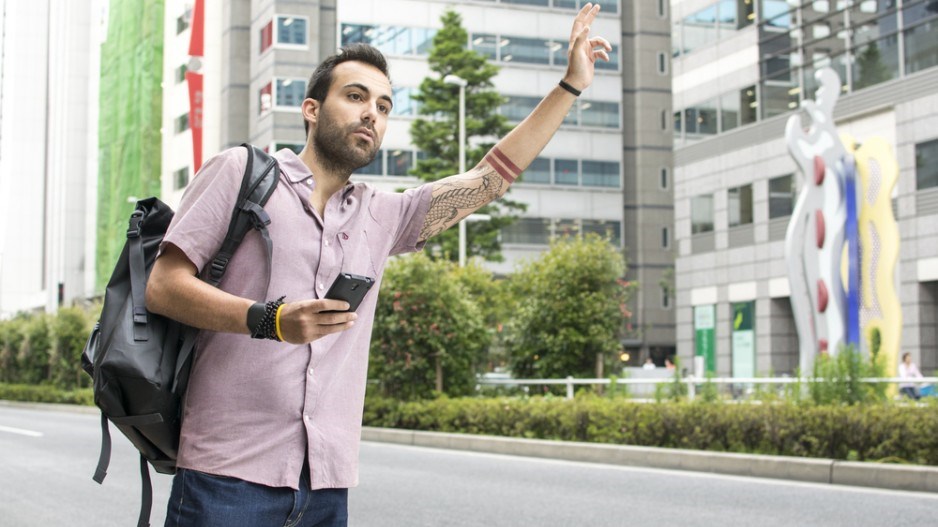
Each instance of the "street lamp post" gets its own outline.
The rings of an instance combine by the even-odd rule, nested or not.
[[[465,173],[466,169],[466,146],[465,113],[465,93],[467,84],[466,80],[456,75],[451,74],[444,77],[443,82],[447,84],[452,84],[459,87],[458,135],[459,159],[459,174]],[[466,261],[466,219],[460,221],[458,225],[459,233],[459,266],[464,268]]]

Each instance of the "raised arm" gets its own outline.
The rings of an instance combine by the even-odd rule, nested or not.
[[[603,37],[589,37],[590,27],[601,7],[587,2],[575,17],[568,50],[568,67],[562,81],[567,87],[558,84],[521,123],[494,146],[480,163],[465,173],[448,177],[433,183],[431,203],[420,237],[423,241],[447,229],[483,206],[504,195],[510,186],[539,154],[556,132],[576,100],[577,92],[585,90],[593,81],[595,61],[600,59],[608,61],[611,45]]]

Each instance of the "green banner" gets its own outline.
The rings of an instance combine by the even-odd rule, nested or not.
[[[755,359],[754,302],[733,303],[732,351],[732,376],[750,378],[755,376]]]
[[[695,355],[703,357],[704,361],[705,371],[709,373],[716,373],[715,332],[715,305],[708,305],[706,306],[694,306],[694,313],[695,343]]]

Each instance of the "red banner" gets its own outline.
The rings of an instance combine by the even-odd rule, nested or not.
[[[189,116],[189,123],[192,135],[193,153],[193,175],[200,169],[202,160],[203,98],[203,74],[188,71],[186,74],[186,79],[188,84],[190,109]]]
[[[189,55],[195,57],[204,57],[204,4],[203,0],[195,0],[191,24],[191,30],[189,50]]]

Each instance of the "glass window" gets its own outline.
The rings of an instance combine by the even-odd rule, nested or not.
[[[661,293],[661,307],[664,309],[670,309],[670,293],[668,288],[664,286],[659,286]]]
[[[695,196],[691,198],[691,206],[692,234],[714,231],[713,218],[713,195],[702,195],[700,196]]]
[[[585,126],[592,126],[612,128],[619,128],[619,104],[615,102],[608,102],[580,100],[580,125]]]
[[[287,16],[279,16],[277,19],[277,41],[279,44],[298,45],[303,46],[307,45],[307,20],[304,18],[298,18]]]
[[[740,90],[739,94],[740,98],[740,125],[750,124],[757,120],[758,106],[757,94],[755,86],[750,86]]]
[[[367,165],[356,170],[355,173],[361,175],[375,175],[379,176],[384,174],[383,165],[384,150],[379,150],[373,160]]]
[[[793,175],[789,174],[769,179],[769,218],[772,219],[782,217],[790,216],[793,210],[796,197],[796,189]]]
[[[173,186],[174,190],[179,190],[185,188],[188,184],[190,179],[189,172],[189,167],[184,167],[177,170],[173,173]]]
[[[711,100],[699,103],[693,107],[687,109],[687,120],[686,125],[688,134],[712,135],[718,133],[717,112],[717,101]]]
[[[271,47],[273,40],[273,22],[271,21],[261,28],[260,33],[260,52],[262,53]]]
[[[177,35],[181,33],[190,27],[191,10],[187,12],[177,18],[176,23],[177,21]]]
[[[175,73],[175,77],[176,83],[180,83],[186,80],[187,65],[183,64],[176,68]]]
[[[424,55],[428,54],[437,30],[425,28],[411,28],[412,46],[411,53],[418,55]]]
[[[594,233],[604,238],[608,239],[611,244],[618,246],[621,244],[621,224],[617,221],[608,221],[588,220],[584,219],[582,222],[582,233],[585,235],[589,233]]]
[[[574,219],[559,219],[554,221],[553,230],[553,236],[558,237],[578,236],[581,231],[580,223]]]
[[[407,176],[409,171],[413,166],[413,152],[408,150],[394,150],[387,153],[387,161],[388,175],[393,176]]]
[[[740,99],[737,93],[733,92],[722,95],[720,99],[720,103],[721,131],[726,131],[731,130],[739,126],[740,110]]]
[[[501,3],[508,4],[535,5],[533,6],[545,6],[545,7],[549,5],[549,0],[501,0]]]
[[[938,32],[938,20],[933,19],[904,31],[904,60],[906,72],[910,74],[919,71],[938,65],[938,40],[935,36]]]
[[[540,101],[537,97],[516,96],[508,96],[505,103],[500,108],[501,114],[505,116],[508,121],[519,122],[529,115]]]
[[[714,4],[683,19],[683,32],[682,37],[683,49],[683,53],[687,53],[713,43],[717,40],[717,6]]]
[[[666,53],[662,52],[657,52],[657,68],[659,74],[667,74],[668,70],[667,65],[667,57]]]
[[[301,105],[305,97],[305,88],[304,81],[296,79],[276,79],[276,106],[291,107],[297,107]]]
[[[669,169],[663,166],[660,171],[660,179],[659,183],[660,189],[665,190],[669,189]]]
[[[557,8],[574,9],[578,9],[578,0],[553,0],[553,7]]]
[[[609,56],[610,60],[608,62],[600,60],[595,63],[595,68],[599,70],[606,70],[617,71],[619,67],[619,46],[613,44]],[[562,65],[566,65],[567,63],[565,54]]]
[[[392,90],[392,95],[393,111],[394,115],[403,116],[412,116],[418,114],[418,102],[411,98],[415,91],[415,88],[405,87],[394,87]]]
[[[681,136],[683,128],[683,111],[679,111],[674,113],[674,135],[677,139]]]
[[[270,110],[272,107],[272,83],[268,83],[259,91],[259,113],[263,113]]]
[[[504,243],[527,244],[548,245],[550,236],[550,220],[542,218],[518,218],[518,220],[502,229],[502,239]]]
[[[786,0],[761,0],[760,9],[761,20],[765,21],[765,25],[767,28],[771,27],[788,29],[792,27],[792,15],[789,4]]]
[[[786,71],[782,76],[783,80],[767,79],[762,85],[762,118],[768,118],[785,113],[798,108],[800,87],[797,82],[793,82],[786,79],[790,74]]]
[[[924,143],[920,143],[915,146],[916,174],[917,190],[938,187],[938,138]]]
[[[600,161],[582,160],[582,185],[596,187],[609,187],[616,188],[620,186],[620,166],[619,162]]]
[[[372,44],[372,37],[377,29],[376,26],[355,24],[342,24],[341,35],[341,45],[345,46],[352,43],[361,43]]]
[[[752,193],[752,184],[742,186],[728,189],[728,201],[729,227],[750,224],[753,222],[753,215],[752,210],[753,206]]]
[[[410,28],[398,26],[379,26],[376,30],[372,38],[372,45],[388,55],[406,55],[411,53],[411,33]]]
[[[547,43],[551,57],[551,63],[556,66],[566,66],[568,62],[567,51],[568,46],[567,43],[558,41],[552,41]],[[600,62],[596,62],[597,66]]]
[[[681,45],[681,39],[682,25],[681,21],[675,21],[672,25],[671,39],[672,49],[672,57],[678,57],[681,53],[682,48]]]
[[[189,129],[189,116],[188,112],[178,116],[175,120],[175,131],[177,134],[185,131]]]
[[[618,0],[592,0],[593,3],[601,6],[601,12],[607,14],[614,14],[618,13]],[[584,2],[581,2],[581,6]]]
[[[670,247],[670,236],[668,227],[663,227],[661,230],[661,247],[666,249]]]
[[[529,183],[550,184],[550,167],[551,163],[549,159],[538,157],[533,161],[523,173],[520,182]]]
[[[493,61],[497,59],[497,36],[490,34],[474,34],[471,40],[473,50],[483,55],[488,59]]]
[[[853,72],[853,89],[857,90],[897,78],[899,69],[898,56],[898,41],[896,34],[877,41],[871,42],[854,50]]]
[[[534,39],[515,37],[503,37],[499,43],[501,56],[500,60],[504,62],[514,61],[515,62],[533,64],[550,64],[550,55],[549,42],[542,39]]]
[[[579,185],[578,161],[574,159],[554,159],[554,183],[558,185]]]

